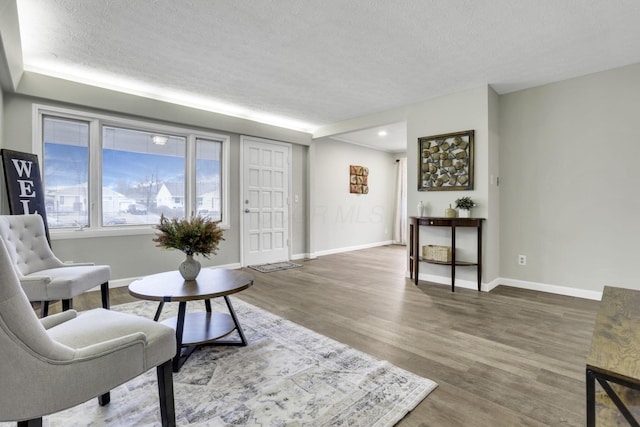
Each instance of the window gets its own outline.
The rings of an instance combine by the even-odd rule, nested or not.
[[[220,180],[221,172],[221,165],[222,143],[218,141],[196,138],[196,164],[195,168],[196,182],[196,195],[198,214],[202,216],[207,216],[214,220],[221,220],[221,184]]]
[[[89,122],[43,116],[44,177],[45,205],[50,228],[70,226],[86,226],[88,222],[88,208],[86,202],[88,198]],[[84,204],[79,201],[84,200]]]
[[[104,126],[102,130],[102,220],[104,225],[139,224],[158,224],[161,213],[169,217],[185,217],[185,204],[175,202],[177,195],[185,195],[186,137],[170,135],[157,135],[151,132]]]
[[[34,105],[36,125],[42,138],[34,141],[34,152],[41,157],[47,214],[50,230],[82,227],[91,230],[117,230],[129,226],[156,225],[161,215],[181,218],[193,213],[220,221],[223,227],[228,226],[226,192],[224,188],[228,181],[223,174],[227,169],[229,137],[119,118]]]

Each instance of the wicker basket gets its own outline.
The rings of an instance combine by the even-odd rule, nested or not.
[[[447,246],[433,245],[427,245],[422,247],[423,258],[429,261],[446,262],[451,262],[451,247]]]

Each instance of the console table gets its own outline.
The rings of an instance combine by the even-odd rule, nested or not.
[[[640,291],[613,287],[605,286],[597,315],[589,354],[586,365],[586,396],[587,426],[592,427],[596,426],[596,397],[595,380],[597,380],[612,401],[631,426],[639,426],[632,413],[612,387],[610,383],[619,384],[640,391],[640,365],[638,361],[640,357]]]
[[[447,265],[451,265],[451,291],[455,292],[455,276],[456,266],[477,266],[477,290],[481,292],[482,265],[482,224],[485,218],[457,218],[435,217],[412,217],[410,219],[410,253],[409,257],[410,269],[410,274],[416,285],[418,284],[418,279],[419,265],[420,261],[434,264]],[[421,258],[420,253],[420,249],[419,234],[420,226],[448,227],[451,228],[451,248],[452,252],[451,261],[447,262],[428,260]],[[462,261],[456,259],[456,227],[475,227],[477,231],[477,256],[476,261]]]

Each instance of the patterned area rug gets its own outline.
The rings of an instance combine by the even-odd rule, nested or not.
[[[231,298],[249,343],[246,347],[210,346],[197,349],[174,377],[174,389],[177,424],[187,426],[393,426],[437,387],[436,383],[377,359],[240,300]],[[44,426],[141,426],[160,425],[157,391],[156,372],[154,368],[145,374],[111,391],[111,404],[101,408],[95,399],[73,408],[44,418]],[[142,301],[116,306],[112,309],[152,318],[157,305],[152,302]],[[177,315],[177,304],[165,304],[161,319]],[[187,311],[204,311],[204,305],[199,302],[188,303]],[[211,301],[214,311],[226,312],[222,299]]]
[[[252,269],[263,273],[267,273],[294,268],[302,267],[302,265],[286,261],[288,262],[281,262],[268,264],[254,265],[248,267]]]

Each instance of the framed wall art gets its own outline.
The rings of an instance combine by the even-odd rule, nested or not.
[[[418,138],[418,162],[418,191],[473,190],[474,172],[473,158],[474,148],[474,130]]]
[[[350,193],[363,194],[368,194],[369,190],[368,183],[368,177],[369,171],[367,167],[354,165],[350,165]]]

